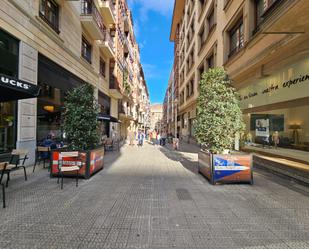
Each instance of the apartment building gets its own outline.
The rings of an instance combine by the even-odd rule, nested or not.
[[[308,55],[309,39],[308,35],[309,25],[309,2],[305,0],[221,0],[175,0],[170,39],[175,44],[174,63],[178,64],[179,70],[174,71],[175,79],[179,80],[179,101],[178,106],[180,122],[179,128],[181,137],[188,141],[194,140],[194,123],[198,93],[198,82],[202,73],[213,67],[222,66],[226,69],[231,80],[241,96],[241,107],[243,111],[247,129],[246,133],[259,143],[261,139],[256,133],[255,121],[263,119],[268,120],[268,137],[278,130],[283,146],[300,150],[309,150],[308,144],[309,140],[308,134],[309,122],[305,113],[308,112]]]
[[[176,94],[175,87],[174,70],[172,70],[169,79],[168,84],[165,95],[163,106],[163,117],[162,122],[164,131],[169,134],[173,134],[174,135],[178,133],[178,131],[174,129],[177,125],[177,109],[175,108],[177,103],[176,102]]]
[[[101,133],[113,137],[121,137],[122,126],[127,125],[120,122],[119,104],[126,95],[124,77],[125,68],[124,64],[125,52],[125,25],[126,15],[129,11],[124,0],[77,0],[73,1],[61,0],[33,0],[29,1],[13,0],[5,0],[0,2],[0,73],[14,81],[21,80],[37,85],[42,89],[38,98],[20,100],[0,103],[0,154],[4,155],[14,148],[26,148],[29,152],[30,158],[29,163],[33,162],[36,145],[50,133],[57,140],[63,139],[63,135],[61,114],[66,93],[71,89],[82,84],[92,84],[96,90],[95,94],[100,108]],[[140,65],[139,61],[132,57],[132,65]],[[137,85],[142,84],[147,88],[146,82],[138,81]],[[133,46],[137,46],[131,31]],[[124,5],[127,12],[122,11]],[[133,88],[133,83],[129,82]]]

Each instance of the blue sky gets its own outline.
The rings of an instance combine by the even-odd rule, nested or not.
[[[174,0],[128,0],[128,4],[133,14],[134,28],[136,37],[140,47],[141,55],[141,59],[150,95],[150,99],[151,103],[162,103],[164,99],[164,96],[173,62],[173,43],[169,42],[169,38]]]

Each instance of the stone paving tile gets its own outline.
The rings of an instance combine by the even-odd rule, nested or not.
[[[50,178],[46,169],[38,169],[33,175],[30,167],[28,170],[29,180],[25,182],[21,172],[14,172],[7,191],[7,209],[0,209],[0,248],[32,248],[64,249],[102,248],[169,249],[173,248],[186,249],[194,248],[225,249],[298,249],[309,248],[309,196],[291,189],[260,174],[255,174],[255,182],[253,186],[236,184],[212,186],[197,172],[197,156],[193,149],[184,148],[184,152],[173,152],[169,148],[155,147],[147,144],[142,148],[124,146],[118,156],[115,152],[106,155],[106,168],[89,180],[81,180],[78,188],[75,187],[74,179],[65,179],[63,191],[54,178]]]

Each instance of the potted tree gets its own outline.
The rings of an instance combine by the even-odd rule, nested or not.
[[[64,150],[69,151],[79,151],[83,162],[84,162],[83,166],[80,171],[80,176],[88,178],[99,170],[104,168],[103,167],[104,147],[99,145],[100,140],[98,120],[99,109],[94,94],[94,89],[90,84],[85,84],[76,88],[75,88],[67,95],[65,103],[64,122],[64,132],[67,143],[68,146],[64,149],[52,150],[51,175],[56,176],[58,173],[58,165],[59,153]]]
[[[195,127],[195,134],[198,141],[202,146],[203,149],[199,152],[199,172],[203,174],[213,184],[219,182],[223,183],[228,182],[253,182],[252,173],[252,155],[238,152],[232,150],[236,139],[244,129],[244,124],[241,110],[239,106],[239,99],[235,90],[231,85],[226,73],[223,68],[216,68],[210,69],[202,75],[200,82],[200,94],[198,99],[197,116]]]

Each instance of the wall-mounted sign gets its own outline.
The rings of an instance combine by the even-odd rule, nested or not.
[[[296,99],[300,98],[309,97],[309,57],[300,61],[285,67],[281,69],[276,71],[270,76],[250,82],[247,87],[242,88],[238,90],[241,98],[240,104],[242,109],[244,109],[277,103]]]
[[[25,81],[14,78],[6,75],[0,74],[0,91],[1,89],[0,101],[8,101],[21,99],[28,98],[33,98],[38,96],[40,91],[40,87],[38,86]]]
[[[255,123],[256,131],[256,136],[261,137],[266,137],[268,138],[270,134],[269,129],[269,119],[256,119],[256,125]]]

